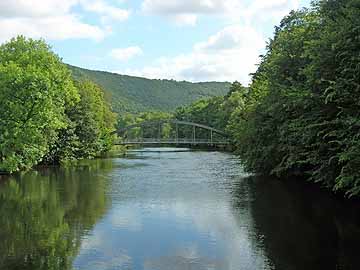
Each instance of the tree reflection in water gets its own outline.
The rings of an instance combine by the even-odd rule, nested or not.
[[[248,204],[254,221],[254,228],[258,231],[256,235],[260,239],[254,239],[255,244],[262,242],[266,253],[275,269],[297,270],[310,269],[350,269],[360,269],[360,264],[358,250],[358,244],[360,240],[360,208],[357,202],[352,202],[333,197],[325,190],[320,190],[314,187],[295,182],[286,183],[272,179],[257,177],[251,177],[238,184],[237,190],[234,194],[234,207],[238,209],[243,208],[244,204]]]
[[[82,238],[105,213],[109,203],[106,196],[107,182],[105,176],[94,173],[100,166],[103,173],[106,168],[111,169],[111,162],[93,161],[85,163],[75,169],[46,169],[12,177],[3,181],[0,185],[0,237],[0,268],[9,270],[16,269],[71,269],[73,260],[79,250]]]

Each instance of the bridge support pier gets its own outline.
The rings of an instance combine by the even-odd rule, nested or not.
[[[158,139],[161,140],[161,122],[159,122],[158,129]]]
[[[178,125],[176,122],[176,143],[178,143],[179,138],[178,129]]]

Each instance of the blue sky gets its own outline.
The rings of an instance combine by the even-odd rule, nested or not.
[[[0,43],[19,34],[35,38],[44,38],[63,59],[67,63],[86,68],[152,78],[197,81],[239,81],[246,85],[250,81],[249,73],[255,72],[258,55],[263,52],[266,42],[272,35],[274,27],[290,10],[309,6],[311,0],[142,0],[0,0]]]

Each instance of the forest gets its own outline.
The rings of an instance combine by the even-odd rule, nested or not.
[[[140,77],[136,77],[101,71],[95,71],[68,65],[68,67],[71,71],[75,80],[90,80],[102,87],[111,104],[114,111],[119,114],[130,113],[141,113],[149,111],[173,112],[178,106],[188,105],[199,99],[225,95],[231,84],[227,82],[205,82],[193,83],[185,81],[180,81],[160,79],[152,80]]]

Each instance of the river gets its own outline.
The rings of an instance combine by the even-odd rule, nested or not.
[[[148,148],[127,153],[126,157],[115,157],[82,162],[74,168],[45,168],[4,179],[0,183],[0,269],[36,269],[161,270],[246,270],[269,269],[299,270],[336,269],[360,269],[359,245],[360,241],[360,214],[357,202],[344,201],[331,195],[327,191],[294,181],[287,183],[272,179],[250,176],[245,174],[237,157],[229,153],[198,151],[170,148]]]

